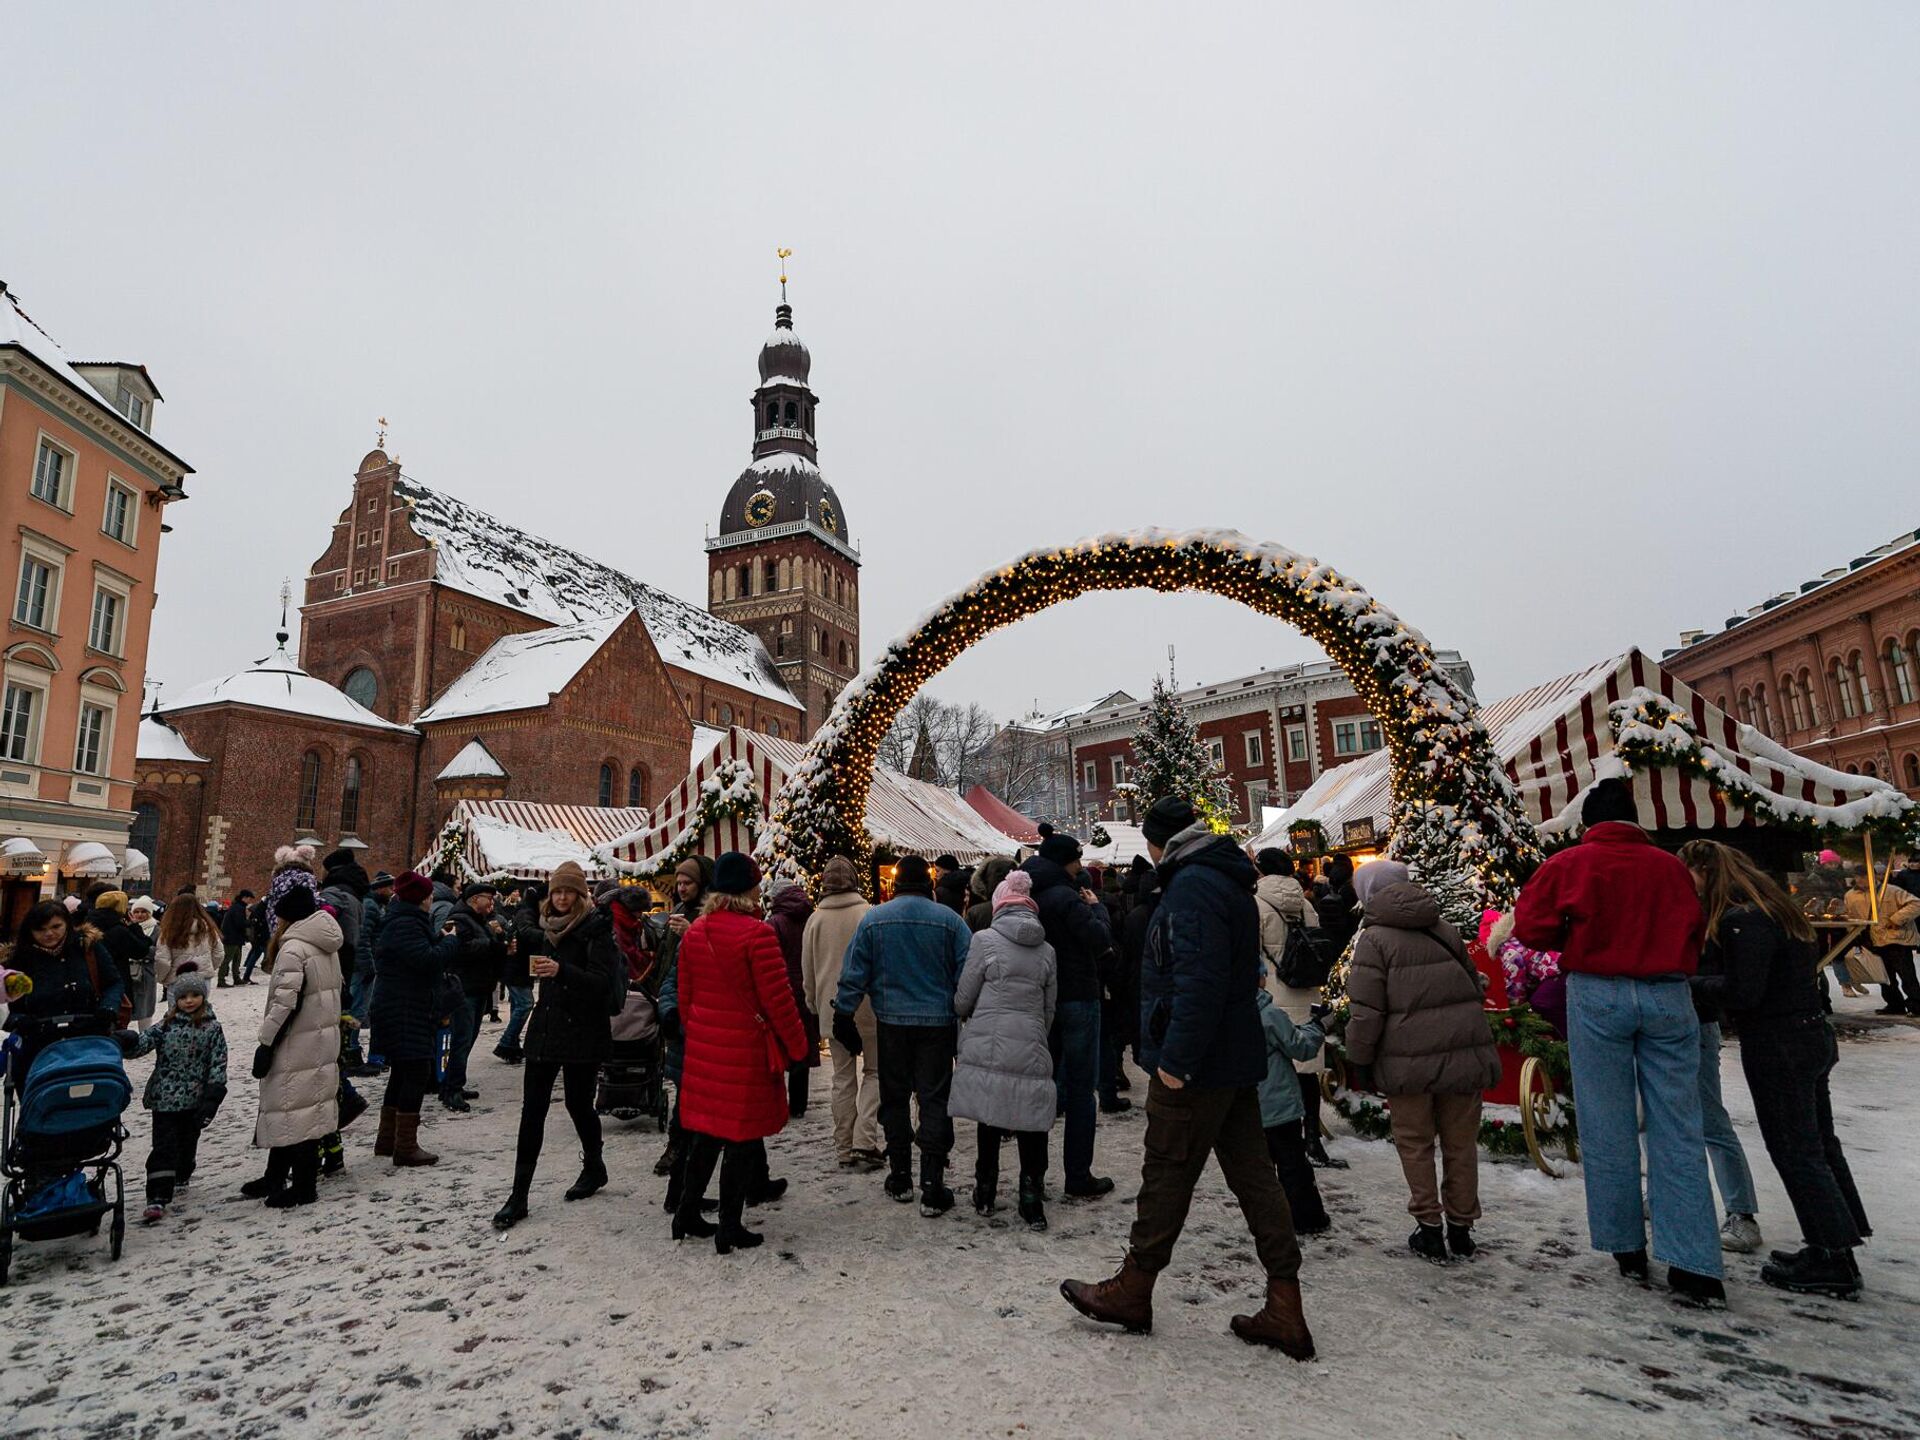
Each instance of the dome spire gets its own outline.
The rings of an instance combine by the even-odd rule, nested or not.
[[[779,281],[781,288],[781,304],[778,313],[784,312],[788,318],[787,324],[790,329],[790,309],[787,304],[786,286],[788,279],[786,261],[793,253],[792,249],[783,247],[776,250],[776,254],[780,261],[780,270]]]

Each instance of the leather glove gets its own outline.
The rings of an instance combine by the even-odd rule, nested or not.
[[[677,1043],[681,1038],[681,1027],[678,1009],[662,1011],[659,1016],[659,1028],[664,1039],[668,1044]]]
[[[251,1073],[255,1079],[263,1079],[270,1072],[273,1054],[273,1047],[266,1045],[257,1045],[251,1067]]]
[[[858,1057],[862,1054],[863,1044],[852,1015],[836,1008],[833,1013],[832,1028],[832,1036],[850,1055]]]

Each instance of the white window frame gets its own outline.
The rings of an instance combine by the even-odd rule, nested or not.
[[[138,490],[109,473],[102,515],[101,528],[104,534],[129,548],[137,548],[140,499]],[[116,495],[123,495],[126,501],[125,534],[116,533],[110,526]]]
[[[80,790],[77,781],[70,789],[70,803],[105,808],[109,803],[113,748],[117,731],[118,709],[123,696],[117,691],[83,681],[80,687],[80,702],[76,717],[73,741],[73,771],[76,776],[101,782],[98,796],[89,795]],[[98,770],[82,771],[79,765],[79,747],[82,731],[89,708],[103,713],[98,749]]]
[[[1358,716],[1359,724],[1358,736],[1361,749],[1359,753],[1368,754],[1384,747],[1384,736],[1378,719],[1370,715]]]
[[[1117,786],[1127,781],[1127,768],[1125,756],[1116,755],[1111,758],[1111,771],[1113,784]]]
[[[79,457],[75,451],[41,429],[37,434],[32,474],[30,480],[30,493],[36,500],[72,515]],[[64,458],[57,489],[57,497],[51,500],[39,493],[40,461],[43,448],[52,450]]]
[[[1223,771],[1226,767],[1224,738],[1216,736],[1206,740],[1210,764],[1215,771]]]
[[[125,658],[127,622],[130,608],[130,592],[124,587],[96,574],[93,599],[90,605],[86,640],[87,648],[97,653],[115,658]],[[98,625],[103,595],[113,600],[113,616],[108,632],[104,637],[99,634]]]
[[[109,708],[84,700],[79,707],[73,768],[76,773],[103,779],[111,762],[110,747],[113,713]],[[99,717],[97,730],[93,737],[93,752],[90,765],[82,762],[89,758],[81,753],[87,741],[90,718]]]
[[[0,766],[38,766],[40,762],[48,701],[54,673],[41,667],[27,665],[17,661],[8,661],[4,667],[4,677],[0,681],[0,705],[5,704],[6,692],[17,689],[30,693],[34,696],[25,747],[27,754],[18,758],[0,751]]]
[[[1250,767],[1262,767],[1264,763],[1264,739],[1263,732],[1257,730],[1243,733],[1246,764]]]
[[[1091,791],[1098,789],[1097,761],[1089,760],[1083,762],[1082,772],[1084,788]]]
[[[1310,751],[1308,743],[1307,727],[1303,724],[1295,724],[1287,727],[1286,733],[1288,750],[1287,754],[1289,762],[1304,763],[1310,759]]]
[[[14,589],[15,604],[10,612],[15,622],[51,635],[58,635],[60,607],[63,597],[66,562],[70,550],[23,530],[21,562]],[[21,586],[25,579],[26,567],[30,561],[40,563],[50,570],[50,580],[43,625],[28,619],[21,612]]]

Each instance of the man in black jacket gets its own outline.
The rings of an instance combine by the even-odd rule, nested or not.
[[[1108,912],[1083,878],[1078,839],[1057,831],[1044,840],[1037,854],[1021,867],[1031,878],[1033,895],[1049,943],[1055,951],[1058,989],[1055,1053],[1057,1091],[1066,1121],[1062,1152],[1067,1196],[1092,1199],[1113,1191],[1113,1180],[1092,1174],[1097,1080],[1099,1069],[1101,996],[1117,961]]]
[[[217,988],[226,988],[231,983],[239,983],[242,957],[248,938],[249,903],[254,898],[252,890],[242,889],[231,900],[221,919],[221,935],[223,950],[223,960],[217,980]]]
[[[448,1057],[442,1079],[440,1100],[450,1110],[467,1111],[478,1092],[466,1088],[468,1058],[477,1039],[479,1018],[504,969],[507,949],[505,924],[494,913],[497,896],[493,887],[482,882],[466,886],[447,918],[460,947],[449,969],[460,981],[465,998],[455,1013]]]
[[[1214,834],[1185,799],[1164,796],[1149,809],[1142,828],[1163,885],[1163,896],[1148,928],[1142,974],[1142,1060],[1151,1071],[1142,1179],[1128,1255],[1118,1275],[1101,1282],[1065,1281],[1061,1293],[1083,1315],[1137,1332],[1151,1331],[1154,1280],[1169,1263],[1209,1153],[1214,1156],[1243,1211],[1268,1278],[1266,1305],[1253,1316],[1233,1316],[1231,1330],[1246,1342],[1272,1345],[1298,1361],[1313,1358],[1313,1342],[1302,1314],[1298,1281],[1300,1254],[1287,1201],[1266,1150],[1257,1086],[1266,1074],[1265,1040],[1257,1006],[1260,954],[1254,866],[1228,836]]]

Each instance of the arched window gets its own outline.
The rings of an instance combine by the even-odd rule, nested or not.
[[[717,725],[719,716],[717,703],[710,701],[707,707],[708,723]]]
[[[1912,665],[1907,648],[1898,638],[1891,638],[1886,641],[1883,653],[1888,684],[1891,689],[1893,703],[1900,705],[1911,704],[1915,699],[1914,677]]]
[[[1784,715],[1790,733],[1805,728],[1805,721],[1797,686],[1793,676],[1789,673],[1780,677],[1779,688],[1782,699]]]
[[[850,652],[847,644],[843,639],[838,646],[838,660],[841,667],[846,668],[850,663]]]
[[[345,678],[341,688],[347,696],[362,706],[371,709],[378,697],[379,688],[376,674],[369,667],[361,666],[351,670]]]
[[[1755,720],[1751,689],[1743,688],[1738,695],[1738,715],[1741,722],[1748,725],[1753,725]]]
[[[151,873],[156,876],[161,875],[161,862],[158,852],[162,816],[159,807],[150,803],[140,803],[133,807],[134,818],[129,837],[129,846],[147,856],[151,866]]]
[[[1809,668],[1803,667],[1799,673],[1799,687],[1807,705],[1809,725],[1816,727],[1824,723],[1824,712],[1817,689],[1811,684],[1811,672]]]
[[[1755,686],[1755,703],[1759,727],[1765,733],[1771,736],[1774,732],[1773,718],[1764,684]]]
[[[1903,759],[1903,767],[1906,789],[1920,789],[1920,754],[1908,753]]]
[[[711,602],[718,603],[723,599],[723,590],[724,584],[722,572],[715,570],[710,577]]]
[[[308,750],[301,759],[297,807],[295,823],[296,829],[302,832],[310,832],[317,826],[317,813],[323,762],[319,750]]]
[[[1860,772],[1858,764],[1850,764],[1846,766],[1846,774],[1859,776]]]
[[[1876,762],[1867,761],[1862,764],[1861,772],[1865,777],[1872,778],[1877,778],[1878,775]]]
[[[743,564],[738,567],[737,575],[738,593],[742,596],[750,595],[750,566]]]
[[[738,573],[733,567],[727,566],[724,573],[725,599],[730,600],[736,598]]]
[[[1854,692],[1851,673],[1839,658],[1831,662],[1829,676],[1835,692],[1835,702],[1842,718],[1854,718],[1858,710],[1858,701]]]
[[[599,768],[597,805],[606,808],[613,806],[615,775],[614,766],[609,762],[603,762]]]
[[[730,704],[722,704],[720,712],[720,722],[723,727],[731,727],[734,721],[734,713]]]
[[[452,621],[450,641],[452,649],[464,651],[467,647],[467,635],[465,622],[461,619],[456,619]]]
[[[1857,649],[1851,655],[1849,665],[1861,713],[1865,715],[1872,715],[1875,711],[1873,688],[1870,682],[1863,653]]]
[[[357,833],[363,784],[363,772],[361,760],[356,756],[349,756],[344,766],[340,818],[340,830],[345,834]]]
[[[797,426],[799,419],[799,412],[797,403],[790,399],[785,402],[784,415],[787,426]]]
[[[635,766],[630,771],[628,778],[628,791],[627,804],[631,807],[643,806],[646,802],[646,775],[643,767]]]
[[[791,587],[791,561],[786,557],[781,557],[777,563],[777,588],[783,592]]]
[[[765,428],[774,428],[778,425],[779,405],[778,401],[770,400],[766,403],[765,414]]]
[[[834,579],[835,598],[837,603],[845,604],[845,589],[844,576],[836,572]]]
[[[778,719],[767,721],[767,733],[774,738],[781,738],[781,726]],[[1910,756],[1908,761],[1920,767],[1920,761],[1916,761],[1914,757]]]

